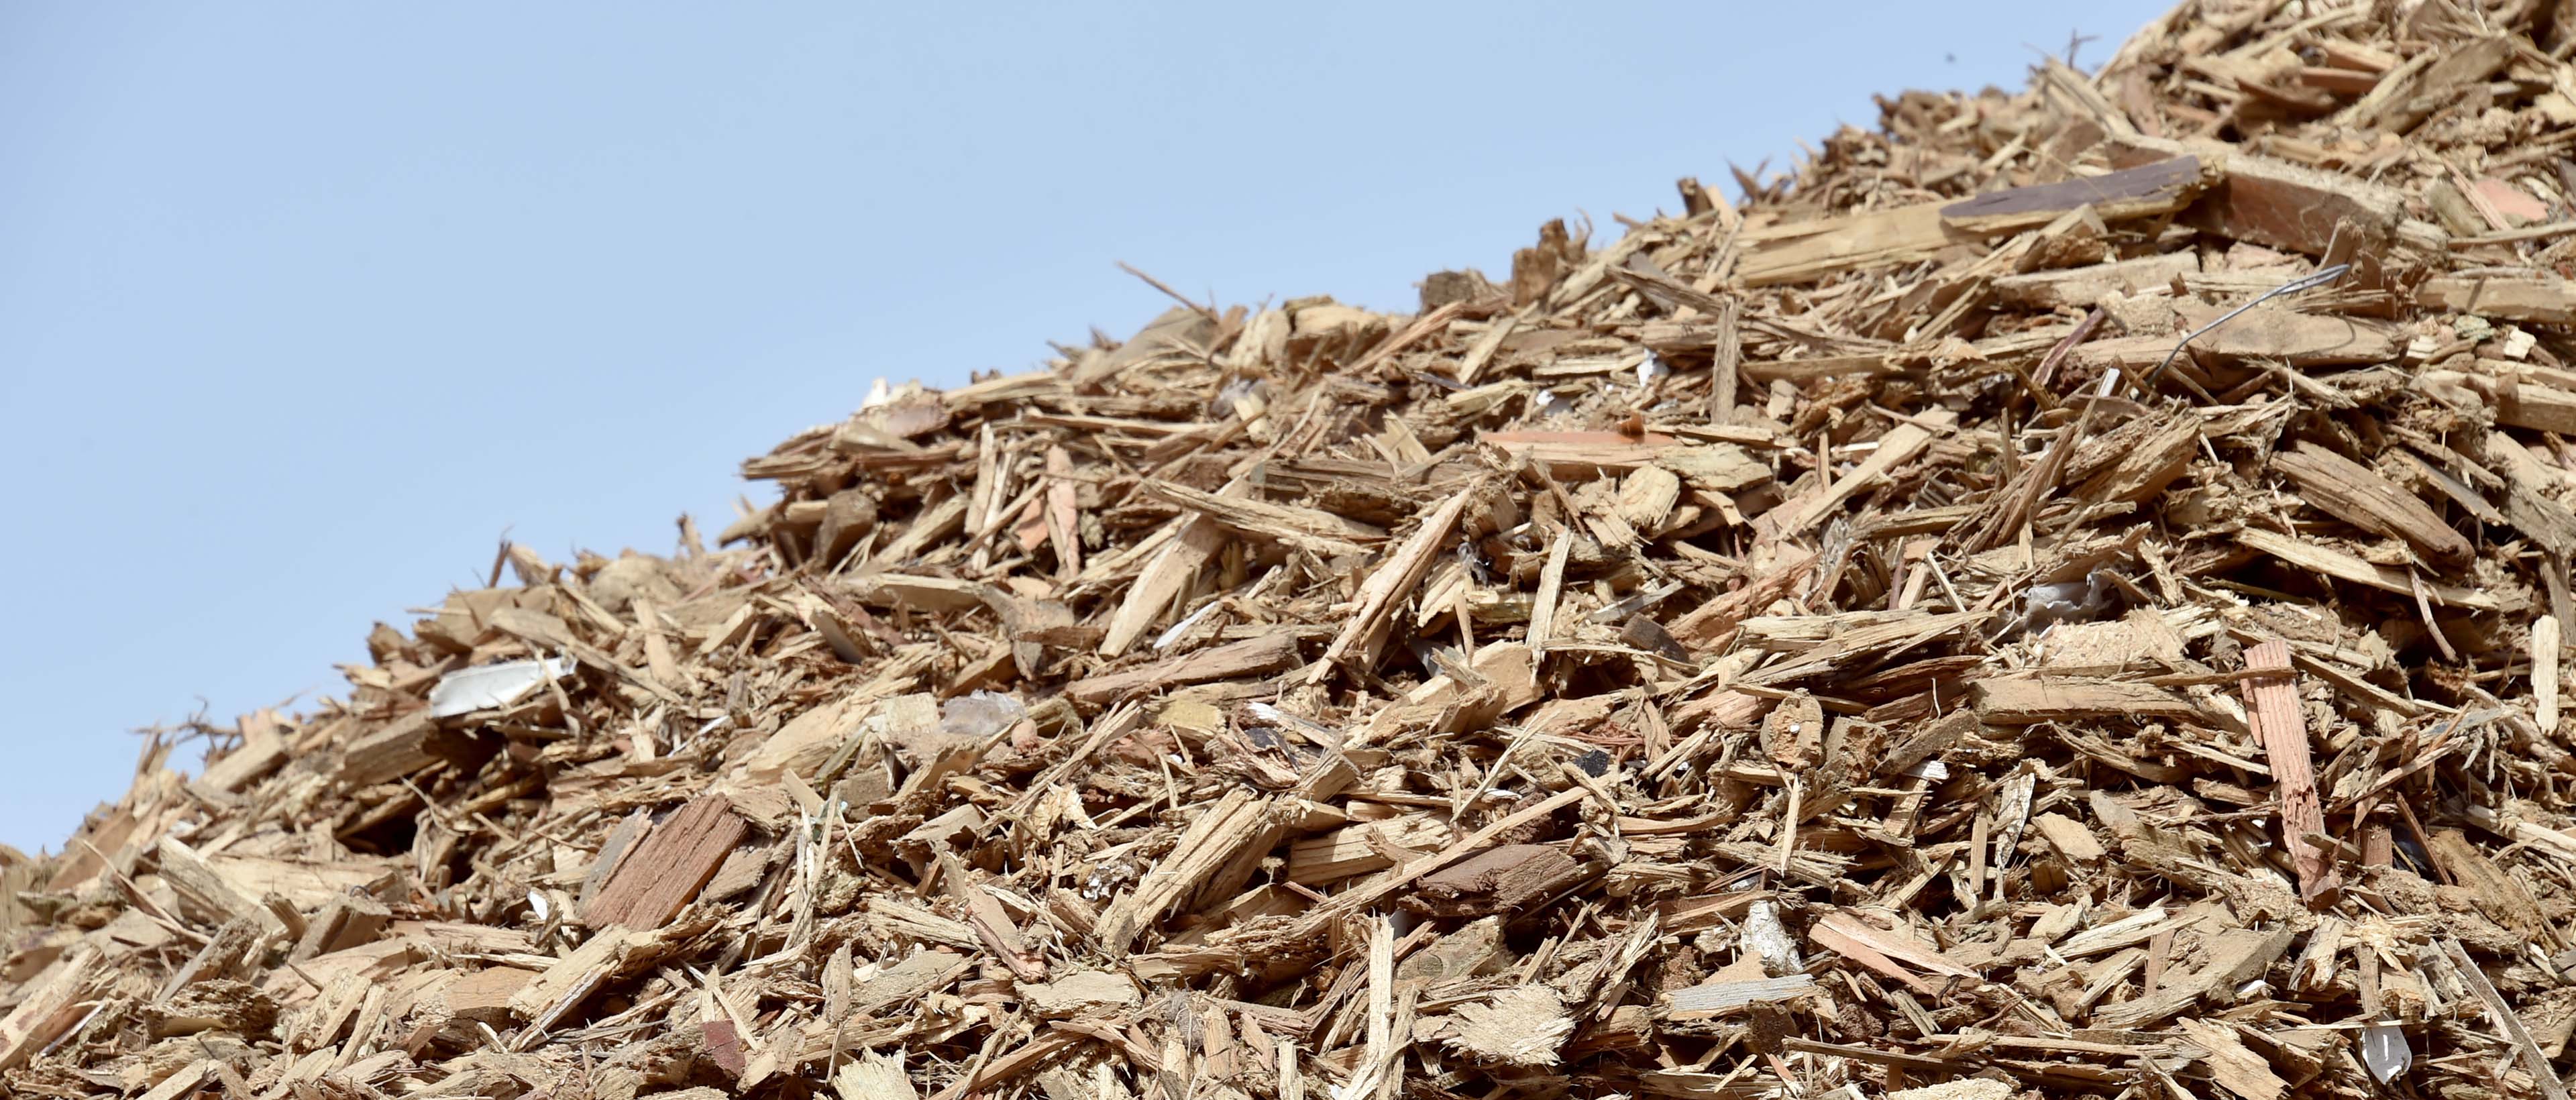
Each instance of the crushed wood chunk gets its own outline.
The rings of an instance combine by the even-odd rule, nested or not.
[[[1576,1028],[1558,992],[1547,985],[1524,985],[1502,991],[1483,1003],[1463,1005],[1452,1012],[1454,1023],[1444,1038],[1449,1047],[1470,1060],[1505,1066],[1535,1068],[1557,1065],[1560,1048]]]

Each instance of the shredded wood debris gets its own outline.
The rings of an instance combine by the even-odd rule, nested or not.
[[[521,546],[406,629],[377,625],[345,699],[154,736],[130,792],[46,858],[0,852],[0,1092],[33,1097],[255,1098],[840,1096],[841,1100],[1556,1097],[1811,1098],[2558,1096],[2576,1014],[2576,739],[2560,707],[2576,528],[2576,23],[2565,4],[2209,2],[2181,6],[2091,76],[2049,59],[2024,94],[1904,94],[1741,202],[1684,179],[1680,214],[1635,222],[1607,246],[1551,222],[1502,279],[1438,272],[1410,317],[1306,298],[1259,310],[1188,304],[1029,374],[891,391],[744,464],[780,498],[675,553],[549,562]],[[201,775],[172,767],[195,737],[213,740]]]

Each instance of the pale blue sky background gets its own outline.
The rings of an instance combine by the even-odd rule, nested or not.
[[[1841,121],[1875,122],[1872,91],[2022,83],[2031,52],[2089,32],[2088,69],[2163,1],[1774,4],[1300,3],[1291,5],[267,4],[8,3],[0,8],[0,464],[15,519],[0,548],[12,596],[0,635],[0,843],[55,848],[86,810],[126,789],[139,725],[335,692],[369,625],[477,581],[503,531],[559,560],[577,546],[666,550],[683,509],[712,533],[729,520],[737,460],[854,407],[876,375],[951,385],[972,368],[1026,369],[1094,324],[1123,336],[1165,305],[1114,261],[1228,302],[1323,292],[1378,308],[1409,309],[1425,272],[1468,264],[1498,275],[1546,217],[1672,209],[1674,177],[1787,158]]]

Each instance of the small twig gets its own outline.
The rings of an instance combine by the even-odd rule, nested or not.
[[[1220,320],[1219,315],[1210,307],[1200,305],[1154,277],[1120,260],[1116,266],[1183,305],[1212,321]]]

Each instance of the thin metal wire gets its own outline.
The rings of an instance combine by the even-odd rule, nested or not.
[[[2332,283],[2349,272],[2352,265],[2345,263],[2324,268],[2265,292],[2182,337],[2173,348],[2141,382],[2142,388],[2152,389],[2170,364],[2191,341],[2220,327],[2236,317],[2260,304],[2273,298]],[[2122,373],[2115,367],[2106,373],[2096,397],[2110,397],[2117,388]]]

